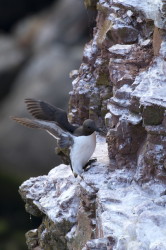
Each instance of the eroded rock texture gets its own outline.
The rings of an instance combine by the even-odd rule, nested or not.
[[[20,193],[23,199],[26,203],[26,211],[35,216],[42,216],[42,224],[37,229],[27,232],[26,238],[29,249],[81,250],[110,250],[114,249],[119,250],[150,250],[162,250],[166,249],[165,231],[166,229],[166,212],[165,208],[166,202],[166,196],[165,185],[161,183],[152,181],[140,185],[134,181],[135,171],[125,168],[117,169],[116,165],[110,164],[108,160],[107,145],[104,138],[98,137],[97,149],[95,155],[99,161],[92,164],[89,170],[84,173],[83,178],[74,178],[69,166],[63,165],[56,167],[49,172],[48,176],[43,176],[31,178],[23,183],[20,187]]]
[[[99,250],[166,250],[165,234],[166,230],[166,189],[165,185],[166,177],[166,117],[165,113],[166,103],[166,33],[165,28],[166,2],[157,0],[152,3],[148,1],[142,2],[138,0],[118,0],[108,1],[85,1],[86,6],[96,7],[98,11],[96,26],[94,30],[93,39],[85,46],[82,64],[78,70],[71,73],[73,84],[69,106],[69,116],[72,122],[81,123],[84,119],[89,117],[95,120],[99,126],[103,126],[108,130],[106,143],[104,138],[98,137],[96,154],[98,162],[92,164],[89,170],[83,174],[83,179],[79,178],[75,179],[72,174],[69,166],[61,165],[54,169],[46,176],[31,179],[22,184],[19,191],[26,203],[27,211],[34,215],[43,215],[43,221],[40,227],[27,233],[27,241],[29,249],[40,249]]]
[[[118,167],[137,168],[135,179],[143,181],[156,177],[165,180],[165,167],[164,169],[166,143],[165,145],[165,122],[164,118],[166,105],[166,55],[165,8],[165,1],[158,1],[150,4],[147,0],[143,3],[136,0],[131,3],[126,0],[116,0],[114,1],[99,1],[97,4],[98,13],[96,26],[93,38],[89,43],[85,45],[83,60],[80,68],[76,74],[74,74],[73,89],[70,100],[70,116],[74,122],[80,122],[85,118],[90,117],[94,119],[101,125],[105,124],[108,130],[107,143],[108,141],[108,150],[110,159],[115,159]]]

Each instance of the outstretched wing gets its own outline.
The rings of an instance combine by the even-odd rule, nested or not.
[[[63,110],[54,106],[51,105],[46,102],[29,98],[28,97],[25,101],[28,110],[36,119],[48,121],[53,121],[64,130],[68,131],[71,133],[73,133],[76,127],[69,123],[67,116],[67,113]]]
[[[56,149],[56,153],[61,157],[63,162],[66,164],[70,164],[72,170],[72,168],[70,160],[70,149],[74,142],[74,138],[72,134],[63,130],[54,122],[40,120],[36,120],[38,119],[33,120],[26,118],[11,117],[12,119],[22,125],[26,126],[30,128],[34,128],[41,129],[45,130],[55,138],[57,139],[58,146]]]
[[[34,119],[36,120],[32,120],[27,118],[23,118],[11,117],[12,119],[22,125],[26,126],[30,128],[36,128],[45,130],[55,138],[58,140],[58,145],[62,148],[64,148],[69,147],[73,145],[73,136],[69,133],[65,131],[64,131],[54,122],[40,120]]]

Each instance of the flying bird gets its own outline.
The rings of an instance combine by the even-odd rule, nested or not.
[[[33,128],[41,129],[45,130],[50,134],[57,140],[57,144],[62,150],[62,152],[60,151],[64,157],[70,165],[74,175],[76,177],[81,175],[86,167],[90,163],[94,161],[90,159],[95,149],[96,145],[96,131],[100,133],[101,129],[97,127],[94,121],[90,119],[85,120],[81,126],[72,125],[68,120],[66,111],[49,104],[46,102],[29,98],[24,100],[27,106],[27,109],[30,113],[35,119],[22,118],[12,117],[13,120],[19,123],[28,127]],[[63,149],[67,153],[63,153]]]

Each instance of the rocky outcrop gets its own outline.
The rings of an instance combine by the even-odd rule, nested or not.
[[[165,91],[166,74],[165,67],[165,55],[166,47],[165,38],[164,1],[158,6],[157,2],[148,7],[148,3],[140,4],[138,0],[131,2],[118,0],[110,2],[104,1],[99,1],[97,5],[98,12],[97,23],[93,39],[85,47],[83,61],[76,77],[73,82],[73,89],[70,100],[70,116],[74,122],[78,122],[89,116],[101,124],[105,124],[108,129],[107,141],[108,143],[108,151],[110,159],[115,159],[118,167],[137,168],[135,179],[142,181],[153,178],[160,178],[165,179],[165,170],[164,166],[165,158],[165,142],[164,137],[165,133],[164,116],[166,106]]]
[[[137,0],[133,1],[123,0],[103,1],[99,0],[96,5],[96,1],[86,1],[86,6],[96,7],[98,11],[97,21],[92,40],[85,45],[82,64],[78,70],[71,73],[73,80],[73,89],[70,94],[69,111],[69,116],[72,122],[81,123],[84,119],[89,117],[95,120],[98,125],[105,127],[108,131],[106,141],[99,136],[95,155],[98,161],[92,164],[81,178],[74,179],[69,166],[61,165],[52,170],[47,176],[31,179],[22,184],[20,188],[21,195],[25,201],[28,212],[34,215],[39,215],[43,217],[43,222],[39,228],[26,234],[29,248],[52,249],[86,250],[97,249],[109,250],[113,249],[120,250],[166,250],[165,231],[165,200],[166,190],[165,186],[166,176],[166,119],[165,115],[166,105],[166,50],[165,1],[156,1],[152,3],[148,1],[141,2]]]
[[[107,145],[104,138],[98,136],[98,141],[95,155],[98,159],[98,163],[93,163],[88,171],[85,172],[82,179],[80,178],[75,179],[69,166],[63,165],[56,167],[49,172],[48,176],[41,176],[27,180],[21,185],[19,191],[26,204],[26,211],[35,216],[42,216],[42,223],[38,229],[29,230],[26,235],[26,239],[29,249],[36,249],[87,250],[96,249],[94,250],[116,249],[121,250],[138,249],[153,250],[158,249],[162,250],[166,249],[165,232],[165,218],[166,214],[165,207],[165,187],[162,183],[150,181],[141,186],[133,180],[135,172],[125,168],[117,169],[115,165],[109,164],[107,150]]]

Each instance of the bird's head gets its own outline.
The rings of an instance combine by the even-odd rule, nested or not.
[[[101,130],[101,129],[97,127],[94,121],[90,119],[88,119],[84,121],[83,126],[84,131],[88,134],[91,134],[95,131],[100,132]]]

